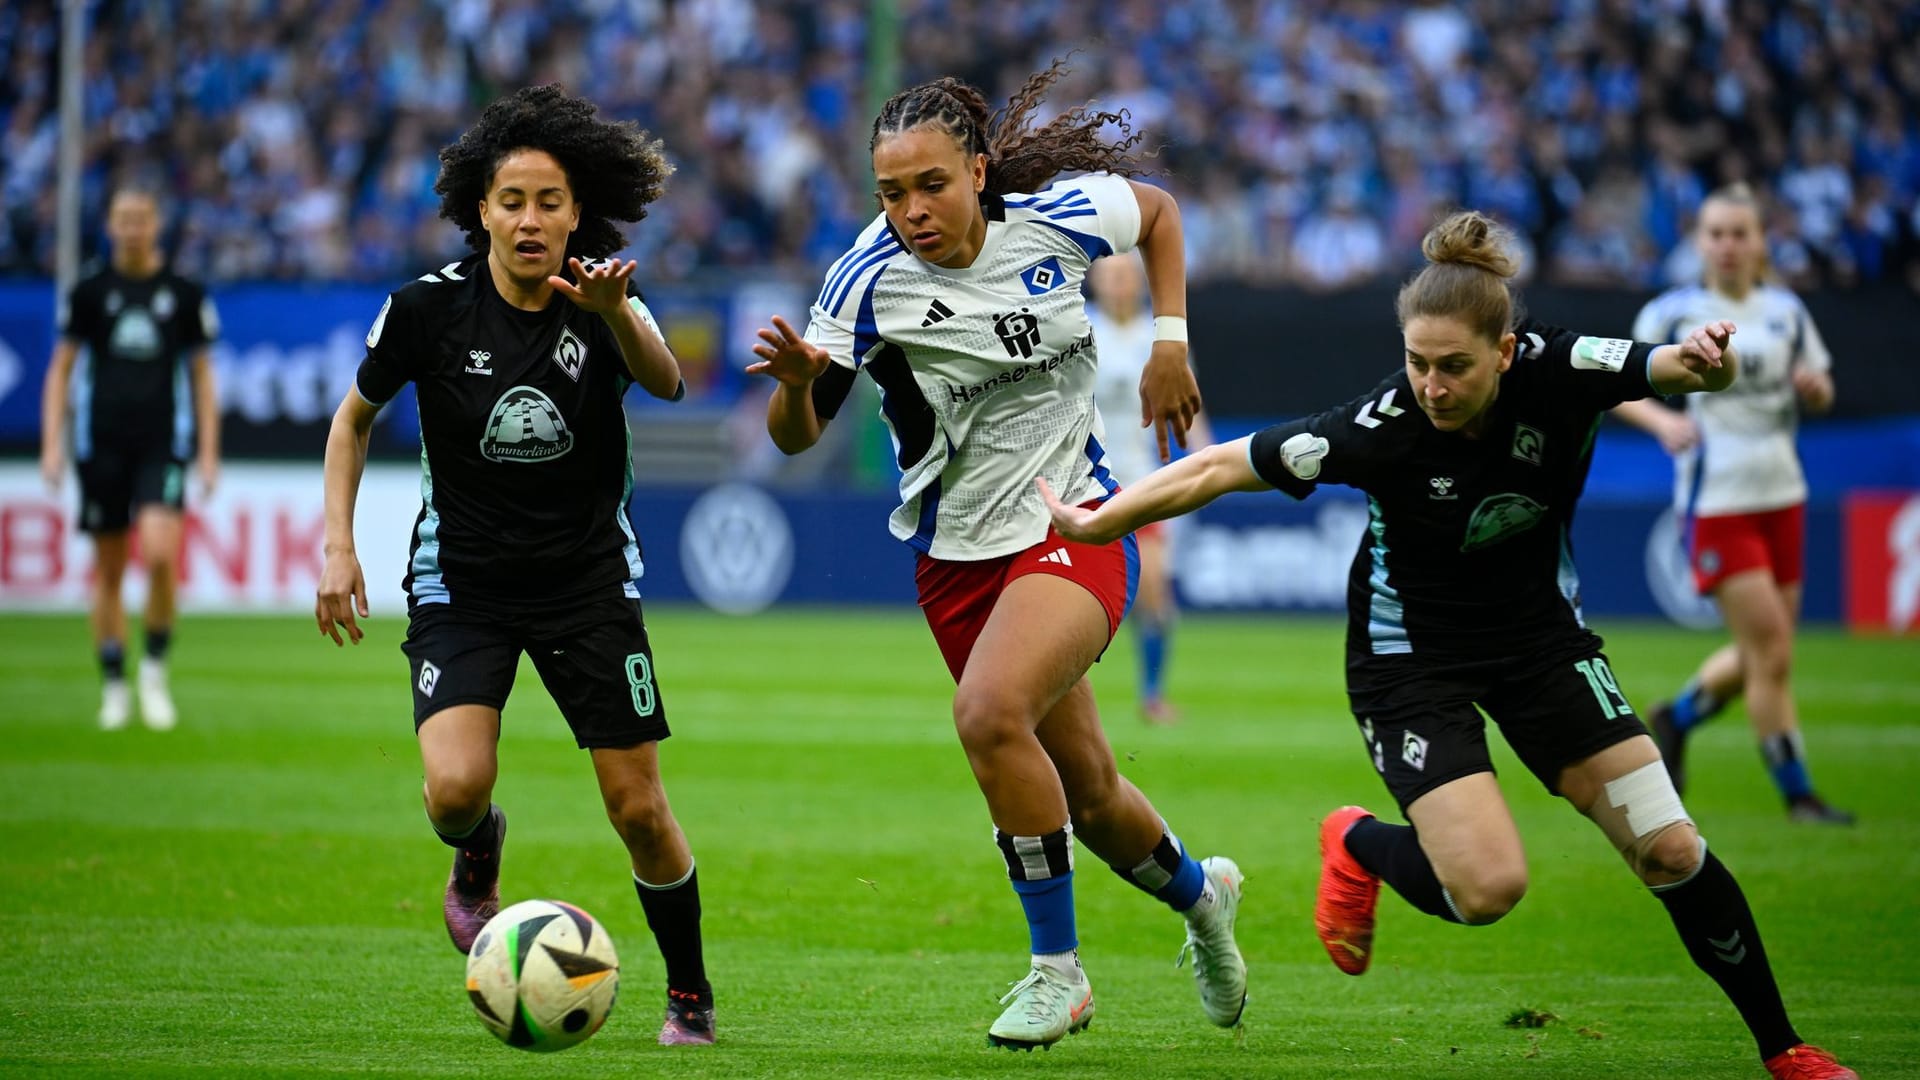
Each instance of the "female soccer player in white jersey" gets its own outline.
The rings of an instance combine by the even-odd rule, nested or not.
[[[1101,360],[1097,368],[1096,405],[1105,413],[1126,417],[1131,413],[1144,367],[1151,356],[1154,332],[1142,264],[1136,256],[1128,255],[1097,260],[1087,274],[1093,302],[1088,314]],[[1172,578],[1172,523],[1155,523],[1134,534],[1139,551],[1139,582],[1129,618],[1138,653],[1139,708],[1144,719],[1153,724],[1175,724],[1179,715],[1165,692],[1166,671],[1178,613]],[[1109,431],[1107,467],[1123,487],[1146,477],[1160,462],[1154,433],[1125,423]],[[1185,444],[1193,450],[1212,442],[1203,413],[1195,413]]]
[[[628,850],[634,887],[665,963],[667,1002],[659,1042],[671,1045],[714,1043],[713,997],[704,966],[698,879],[686,837],[671,811],[659,776],[659,743],[671,734],[640,599],[641,551],[627,514],[633,477],[624,395],[636,384],[655,397],[678,400],[684,389],[676,359],[631,284],[634,262],[600,261],[626,244],[619,223],[642,220],[672,171],[658,143],[632,124],[598,119],[594,104],[552,85],[525,88],[489,105],[477,124],[440,153],[441,215],[462,228],[474,252],[393,292],[368,333],[366,357],[333,420],[325,456],[325,561],[314,612],[322,635],[360,643],[367,591],[354,547],[353,513],[371,428],[379,409],[411,381],[416,388],[422,439],[422,509],[411,530],[406,641],[427,816],[438,838],[455,851],[442,905],[453,946],[466,952],[498,908],[506,816],[493,802],[502,716],[524,651],[591,761],[608,817]]]
[[[1030,78],[995,120],[979,90],[951,78],[916,86],[887,100],[873,125],[870,149],[881,213],[828,273],[804,336],[776,316],[748,370],[775,378],[767,423],[774,442],[788,454],[813,446],[862,369],[877,382],[903,477],[891,531],[916,550],[919,600],[955,682],[953,720],[993,820],[995,837],[1029,923],[1032,962],[989,1032],[992,1043],[1018,1048],[1049,1045],[1092,1019],[1093,993],[1078,960],[1072,885],[1076,837],[1130,882],[1183,913],[1204,1011],[1219,1026],[1236,1025],[1245,1000],[1245,970],[1232,933],[1241,888],[1237,866],[1223,857],[1196,863],[1140,791],[1118,774],[1085,675],[1115,634],[1133,592],[1137,562],[1133,540],[1087,546],[1052,533],[1031,477],[1044,474],[1074,501],[1096,502],[1117,489],[1104,462],[1105,431],[1093,401],[1096,353],[1079,285],[1093,259],[1141,249],[1161,330],[1139,385],[1141,421],[1159,424],[1161,446],[1182,437],[1200,401],[1186,358],[1182,236],[1177,208],[1166,192],[1122,178],[1131,162],[1123,117],[1074,109],[1031,131],[1026,122],[1063,69],[1059,62]],[[1100,139],[1107,123],[1122,124],[1120,142]],[[1063,170],[1091,174],[1046,186]]]
[[[1685,415],[1648,401],[1623,404],[1615,413],[1657,437],[1676,460],[1676,507],[1689,523],[1690,552],[1696,587],[1717,602],[1734,640],[1711,654],[1673,700],[1654,705],[1648,717],[1676,786],[1684,787],[1684,753],[1689,733],[1743,694],[1768,769],[1794,821],[1852,824],[1852,815],[1829,805],[1813,791],[1790,683],[1791,658],[1802,593],[1806,485],[1794,444],[1796,406],[1818,413],[1830,408],[1834,395],[1829,354],[1803,303],[1791,291],[1767,283],[1765,237],[1757,204],[1744,183],[1717,191],[1702,205],[1695,238],[1704,264],[1704,284],[1667,291],[1642,308],[1633,331],[1640,340],[1671,341],[1678,329],[1710,319],[1729,319],[1741,327],[1742,378],[1728,393],[1689,398]]]
[[[1507,283],[1517,267],[1505,233],[1471,211],[1436,225],[1423,244],[1429,263],[1398,295],[1404,368],[1353,402],[1188,456],[1095,508],[1062,503],[1040,479],[1057,533],[1092,545],[1199,507],[1227,492],[1278,489],[1302,499],[1323,483],[1345,484],[1366,492],[1371,518],[1350,571],[1347,676],[1350,705],[1374,765],[1412,825],[1387,824],[1357,806],[1336,810],[1321,823],[1322,870],[1315,928],[1336,967],[1358,975],[1369,965],[1380,881],[1425,913],[1462,924],[1490,924],[1515,906],[1526,889],[1526,863],[1518,831],[1493,775],[1480,709],[1493,719],[1528,770],[1594,822],[1665,906],[1695,964],[1716,981],[1748,1025],[1769,1072],[1778,1080],[1855,1080],[1855,1074],[1801,1041],[1787,1017],[1749,906],[1731,874],[1703,842],[1580,612],[1578,579],[1566,533],[1590,464],[1593,433],[1605,408],[1654,392],[1718,391],[1734,381],[1733,323],[1709,323],[1668,347],[1581,336],[1517,317]]]

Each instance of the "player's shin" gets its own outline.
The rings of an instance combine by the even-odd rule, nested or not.
[[[1692,877],[1669,885],[1653,886],[1652,890],[1662,902],[1695,964],[1716,982],[1740,1014],[1755,1039],[1761,1058],[1770,1059],[1801,1043],[1787,1016],[1757,926],[1744,894],[1727,868],[1700,842],[1702,858]]]

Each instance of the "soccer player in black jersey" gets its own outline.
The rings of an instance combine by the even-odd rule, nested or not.
[[[211,494],[219,469],[219,424],[208,348],[218,334],[218,317],[202,286],[165,268],[159,247],[160,215],[156,197],[148,192],[130,188],[115,192],[109,203],[106,227],[112,253],[109,264],[79,281],[62,301],[59,334],[43,390],[42,471],[49,488],[57,491],[64,478],[68,411],[73,413],[70,442],[80,486],[80,528],[93,536],[96,569],[91,601],[92,625],[104,678],[99,724],[110,731],[126,727],[133,701],[125,677],[126,620],[121,591],[128,559],[130,526],[136,526],[148,586],[144,619],[145,653],[139,667],[139,705],[142,721],[155,731],[171,729],[177,720],[164,669],[175,618],[175,584],[181,544],[186,464],[194,460],[204,494]]]
[[[1773,1077],[1842,1080],[1856,1074],[1800,1039],[1789,1022],[1748,904],[1733,877],[1702,840],[1582,615],[1568,530],[1586,475],[1601,413],[1627,399],[1724,389],[1734,380],[1733,323],[1708,323],[1674,346],[1587,337],[1517,318],[1507,281],[1516,269],[1505,234],[1484,217],[1467,211],[1440,223],[1423,242],[1429,265],[1400,291],[1397,307],[1405,345],[1404,367],[1359,400],[1198,453],[1161,470],[1095,509],[1064,505],[1040,482],[1059,532],[1093,544],[1198,507],[1227,492],[1279,489],[1301,499],[1326,482],[1365,491],[1371,516],[1350,573],[1347,675],[1350,704],[1372,760],[1412,826],[1386,824],[1358,806],[1335,811],[1321,824],[1322,870],[1315,927],[1338,968],[1359,975],[1370,962],[1375,903],[1382,878],[1423,913],[1465,924],[1493,923],[1519,902],[1527,883],[1519,832],[1495,782],[1477,704],[1496,722],[1521,760],[1547,787],[1592,819],[1665,906],[1694,962],[1718,983],[1746,1022]]]
[[[677,362],[630,281],[634,262],[593,262],[625,245],[618,223],[639,221],[672,170],[658,143],[632,124],[599,120],[591,103],[549,85],[519,91],[491,105],[472,129],[440,153],[441,214],[463,228],[476,253],[393,292],[368,333],[366,357],[331,426],[325,462],[326,559],[315,607],[322,635],[359,642],[368,607],[352,529],[354,505],[374,416],[409,380],[416,386],[423,439],[423,506],[412,529],[407,640],[428,818],[443,841],[456,850],[443,908],[454,946],[465,952],[499,905],[499,870],[506,816],[492,801],[501,717],[523,650],[591,759],[609,817],[630,853],[636,891],[665,961],[669,995],[662,1044],[712,1043],[713,1005],[702,953],[697,879],[690,850],[660,784],[658,744],[669,732],[639,595],[642,555],[626,511],[633,477],[623,396],[634,383],[657,398],[678,399],[684,390]]]

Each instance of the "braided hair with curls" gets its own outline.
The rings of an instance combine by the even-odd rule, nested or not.
[[[984,195],[1037,191],[1062,172],[1107,172],[1128,177],[1143,173],[1132,150],[1145,136],[1132,130],[1128,111],[1097,111],[1078,105],[1035,129],[1029,127],[1030,118],[1050,87],[1068,72],[1065,58],[1058,58],[1044,71],[1034,73],[997,113],[992,113],[980,89],[951,76],[914,86],[887,99],[873,123],[869,152],[885,137],[926,126],[938,128],[953,137],[967,155],[984,154],[987,159]],[[1102,140],[1100,130],[1111,123],[1121,132],[1118,141]]]
[[[441,168],[433,190],[442,197],[439,215],[462,229],[471,248],[484,253],[491,240],[478,214],[497,169],[510,154],[527,149],[548,152],[564,171],[580,209],[580,224],[569,240],[567,257],[597,258],[611,255],[625,246],[625,235],[616,222],[638,222],[647,215],[647,205],[659,198],[674,166],[665,159],[661,143],[631,121],[598,120],[594,103],[553,84],[523,88],[490,104],[474,126],[439,152]]]

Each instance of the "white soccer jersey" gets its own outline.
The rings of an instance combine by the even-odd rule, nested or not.
[[[1095,401],[1102,415],[1115,417],[1108,426],[1108,468],[1123,486],[1137,483],[1161,465],[1155,431],[1139,424],[1139,384],[1153,345],[1155,332],[1152,317],[1143,311],[1127,323],[1118,322],[1095,306],[1088,311],[1100,357],[1096,387]]]
[[[881,389],[882,415],[895,445],[902,503],[889,520],[893,535],[938,559],[977,560],[1013,553],[1042,540],[1050,521],[1032,480],[1043,475],[1066,502],[1087,502],[1117,488],[1105,465],[1105,436],[1094,402],[1096,353],[1080,285],[1093,259],[1134,248],[1140,228],[1139,203],[1125,180],[1105,173],[1055,183],[1041,192],[989,200],[987,235],[971,267],[953,270],[924,261],[901,245],[881,214],[828,273],[805,336],[830,354],[834,363],[813,387],[814,408],[823,418],[835,415],[858,370],[865,370]]]
[[[1638,340],[1671,344],[1702,323],[1726,318],[1736,323],[1735,347],[1741,364],[1735,383],[1724,392],[1688,394],[1686,407],[1702,433],[1698,447],[1676,458],[1675,501],[1683,513],[1710,516],[1768,511],[1804,503],[1808,490],[1795,447],[1797,400],[1791,374],[1802,366],[1819,372],[1830,370],[1830,356],[1802,301],[1789,290],[1763,284],[1739,302],[1699,285],[1669,290],[1644,306],[1636,321],[1633,336]]]

